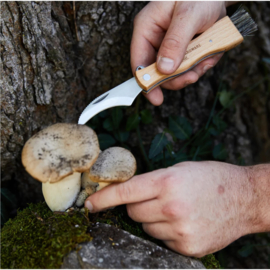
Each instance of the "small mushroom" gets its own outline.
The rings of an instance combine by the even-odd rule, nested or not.
[[[86,126],[74,124],[66,124],[62,123],[53,125],[39,132],[27,141],[22,152],[22,162],[27,172],[36,179],[43,183],[42,190],[46,202],[52,211],[64,211],[74,203],[79,193],[81,186],[81,172],[88,171],[97,159],[100,151],[97,136],[93,130]]]
[[[136,161],[134,157],[131,152],[123,148],[119,147],[111,147],[102,152],[95,163],[91,168],[89,174],[89,178],[93,182],[98,182],[100,186],[96,189],[99,190],[108,185],[112,183],[121,182],[127,181],[129,179],[135,174],[136,170]]]

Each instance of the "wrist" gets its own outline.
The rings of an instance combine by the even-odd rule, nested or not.
[[[245,174],[245,185],[247,186],[248,190],[247,194],[249,203],[247,205],[246,213],[243,213],[245,224],[246,230],[246,234],[262,232],[270,231],[270,164],[263,164],[261,165],[251,166],[247,167],[243,167]]]

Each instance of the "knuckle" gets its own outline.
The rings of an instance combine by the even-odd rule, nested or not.
[[[165,38],[162,45],[164,49],[165,48],[167,50],[173,51],[178,49],[181,48],[181,38],[179,36],[171,34],[170,36],[166,37]]]
[[[166,190],[170,190],[175,187],[176,181],[177,180],[173,172],[169,172],[162,180],[162,188]]]
[[[117,196],[119,197],[120,201],[124,203],[127,202],[131,195],[131,190],[129,186],[130,185],[123,184],[118,186],[117,191]]]
[[[177,219],[180,215],[180,210],[178,205],[173,203],[174,202],[170,202],[169,204],[164,206],[162,209],[162,214],[166,217],[171,220],[173,220]]]
[[[184,239],[186,240],[184,241],[190,242],[192,235],[191,227],[190,224],[183,224],[178,228],[177,233],[180,236]]]
[[[180,249],[182,253],[188,256],[199,257],[205,256],[204,255],[204,253],[201,247],[201,245],[199,245],[197,241],[198,237],[195,236],[190,225],[188,224],[181,226],[181,228],[176,231],[177,235],[180,237],[181,241],[179,241],[179,251]]]

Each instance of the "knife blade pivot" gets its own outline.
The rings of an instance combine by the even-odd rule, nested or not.
[[[140,65],[140,66],[137,67],[136,70],[137,71],[142,69],[146,67]]]

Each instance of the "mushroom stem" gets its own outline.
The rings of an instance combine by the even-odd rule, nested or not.
[[[42,183],[42,189],[43,195],[48,206],[52,211],[64,211],[73,205],[80,191],[81,187],[81,173],[75,172],[73,174],[66,177],[60,181],[55,183],[45,182],[47,183]]]
[[[86,190],[82,190],[79,194],[77,198],[76,203],[75,203],[77,207],[80,207],[84,205],[84,202],[89,195],[88,194]]]

